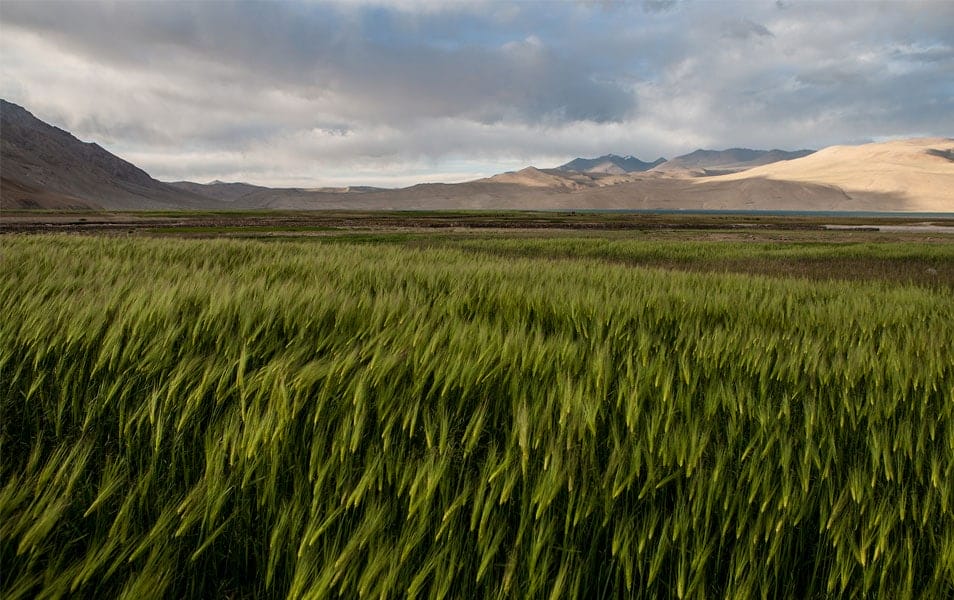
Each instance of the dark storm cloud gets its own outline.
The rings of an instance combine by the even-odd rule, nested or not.
[[[812,147],[883,136],[951,135],[954,128],[954,3],[676,2],[477,2],[473,4],[425,2],[21,2],[6,0],[0,6],[0,94],[45,118],[136,159],[155,174],[169,178],[247,176],[261,183],[324,181],[349,175],[379,182],[417,177],[458,178],[536,163],[545,167],[576,155],[616,152],[650,159],[689,151],[701,146]]]

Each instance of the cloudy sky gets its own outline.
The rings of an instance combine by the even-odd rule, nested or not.
[[[95,141],[164,180],[239,180],[268,185],[308,186],[358,184],[396,186],[425,181],[459,181],[534,164],[550,168],[578,155],[633,154],[645,160],[678,155],[700,147],[811,148],[897,137],[954,135],[954,1],[851,2],[658,0],[637,2],[391,1],[322,2],[140,1],[4,1],[0,5],[0,95],[87,141]]]

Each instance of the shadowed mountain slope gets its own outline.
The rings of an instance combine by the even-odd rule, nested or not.
[[[653,168],[657,171],[676,172],[697,176],[717,175],[740,171],[775,162],[796,159],[812,154],[812,150],[785,151],[776,149],[770,150],[755,150],[743,148],[732,148],[725,150],[707,150],[701,149],[672,159]]]
[[[215,200],[173,187],[152,178],[145,171],[105,150],[97,144],[82,142],[68,132],[43,122],[18,105],[2,100],[0,106],[0,200],[4,208],[62,208],[149,209],[212,208],[222,204]]]

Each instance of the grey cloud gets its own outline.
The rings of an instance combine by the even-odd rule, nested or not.
[[[868,79],[864,74],[845,70],[839,67],[817,69],[797,75],[795,79],[799,83],[810,86],[840,86],[851,85],[853,86],[862,84]]]
[[[642,114],[653,114],[658,124],[674,129],[684,127],[725,147],[727,139],[740,146],[816,147],[874,136],[940,134],[954,122],[954,78],[945,75],[947,63],[942,60],[927,65],[899,56],[895,49],[947,47],[943,39],[951,35],[942,24],[951,8],[935,4],[904,6],[896,4],[878,5],[878,11],[860,12],[841,4],[822,7],[795,4],[785,11],[755,10],[743,17],[773,33],[772,44],[761,44],[756,51],[743,45],[719,44],[725,30],[706,26],[723,15],[726,4],[694,12],[685,27],[693,34],[683,36],[679,47],[682,60],[668,64],[653,88],[653,102],[640,95]],[[666,104],[680,98],[682,110],[667,110]]]
[[[0,94],[81,135],[127,153],[164,178],[248,176],[257,183],[339,180],[352,174],[405,181],[409,173],[494,172],[532,163],[550,167],[572,156],[613,152],[651,159],[708,147],[814,147],[879,136],[925,134],[949,135],[954,119],[954,6],[950,3],[871,3],[869,11],[844,3],[788,3],[782,11],[773,4],[644,2],[602,4],[574,3],[413,6],[220,2],[22,3],[6,0],[0,9],[5,36],[0,37]]]
[[[954,62],[954,47],[948,46],[938,46],[927,48],[905,48],[895,50],[894,55],[901,59],[914,62],[929,63],[950,63]]]
[[[643,8],[646,12],[653,13],[667,12],[673,9],[677,6],[679,0],[643,0],[642,4]]]
[[[577,0],[580,4],[598,6],[605,10],[616,10],[629,8],[634,5],[638,5],[644,12],[654,14],[669,12],[678,6],[680,0],[643,0],[637,3],[632,0]]]
[[[598,81],[588,76],[585,69],[571,59],[561,58],[536,43],[515,42],[502,48],[488,49],[476,48],[448,51],[417,47],[388,52],[381,48],[362,48],[336,62],[333,74],[329,74],[331,88],[348,98],[356,98],[358,102],[343,110],[358,109],[366,117],[380,116],[384,119],[447,116],[461,116],[487,123],[506,121],[530,122],[571,120],[618,121],[626,117],[633,108],[633,98],[624,88],[612,81]]]
[[[161,72],[178,69],[181,76],[195,69],[214,81],[246,87],[274,86],[307,96],[332,98],[329,109],[367,119],[413,118],[456,114],[484,121],[513,120],[530,122],[570,120],[619,121],[633,113],[633,97],[621,86],[610,80],[596,80],[588,75],[586,66],[572,57],[551,52],[538,39],[534,45],[517,39],[508,44],[448,48],[407,37],[396,44],[376,38],[372,27],[347,13],[330,9],[323,13],[304,5],[266,5],[255,3],[189,3],[184,11],[162,11],[160,4],[122,3],[106,11],[102,5],[88,3],[42,4],[11,3],[4,17],[13,26],[36,29],[99,61]],[[107,36],[101,30],[105,21],[115,29]]]
[[[763,25],[752,21],[748,19],[738,19],[740,20],[727,21],[723,23],[722,28],[724,37],[739,39],[748,39],[754,37],[774,37],[772,33]]]

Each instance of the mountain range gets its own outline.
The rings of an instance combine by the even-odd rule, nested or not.
[[[680,172],[692,176],[706,176],[726,174],[776,162],[804,157],[812,153],[812,150],[785,151],[776,149],[772,150],[756,150],[744,148],[732,148],[725,150],[710,150],[702,149],[671,159],[659,158],[652,162],[646,162],[630,155],[622,157],[614,154],[609,154],[596,158],[577,158],[556,168],[560,171],[569,171],[586,173],[621,174],[650,171]]]
[[[478,180],[454,184],[420,184],[400,189],[361,187],[331,188],[272,188],[242,183],[162,182],[96,144],[81,141],[68,132],[41,121],[19,105],[3,101],[0,105],[0,209],[104,209],[108,210],[339,209],[367,210],[512,209],[566,210],[585,209],[726,209],[823,211],[954,212],[954,138],[926,138],[798,151],[732,149],[719,151],[700,150],[666,161],[645,162],[631,156],[606,155],[595,159],[577,159],[554,169],[527,168]]]
[[[560,171],[569,171],[591,173],[621,174],[646,171],[666,162],[665,158],[660,158],[652,162],[645,162],[630,155],[622,157],[614,154],[608,154],[600,157],[591,159],[583,158],[577,158],[556,168]]]

